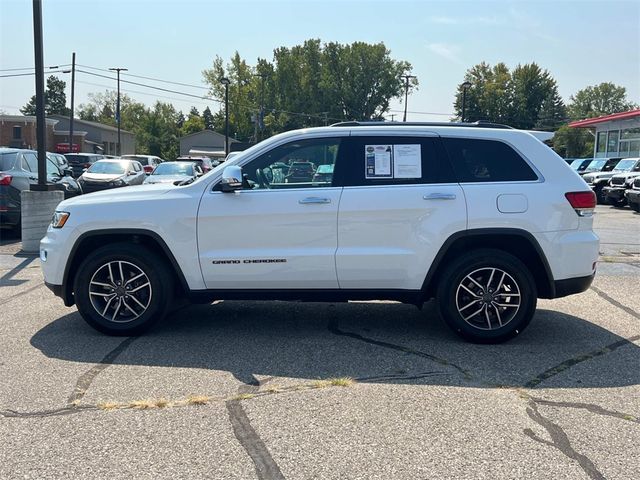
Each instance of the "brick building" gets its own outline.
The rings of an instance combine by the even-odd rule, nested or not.
[[[10,115],[0,115],[0,146],[35,149],[37,148],[36,121],[36,116]],[[54,127],[58,121],[51,119],[46,119],[46,141],[48,146],[55,144],[55,138]]]

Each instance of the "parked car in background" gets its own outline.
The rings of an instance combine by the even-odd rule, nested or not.
[[[70,166],[67,159],[64,155],[59,153],[47,152],[47,157],[55,162],[61,170],[69,170]]]
[[[0,148],[0,227],[19,227],[21,220],[21,192],[30,189],[31,184],[36,184],[38,180],[38,164],[36,151],[10,148]],[[56,162],[52,158],[47,158],[46,168],[47,178],[47,183],[54,184],[56,188],[64,192],[65,199],[81,194],[82,190],[76,180],[72,178],[70,170],[65,171],[60,169]]]
[[[184,162],[165,162],[155,168],[152,174],[148,175],[143,184],[170,183],[177,183],[175,184],[186,183],[194,180],[203,173],[201,169],[196,162]]]
[[[68,161],[71,168],[73,172],[73,177],[77,178],[82,174],[84,170],[88,168],[94,163],[100,160],[105,158],[105,156],[100,154],[82,153],[73,153],[71,154],[66,154],[64,155]]]
[[[88,193],[102,190],[134,185],[141,185],[144,181],[146,175],[140,163],[134,160],[118,159],[107,159],[94,162],[78,179],[84,193]]]
[[[206,173],[213,169],[213,168],[219,164],[214,165],[210,157],[202,156],[181,156],[176,159],[176,161],[181,162],[195,162],[201,168],[204,173]]]
[[[625,158],[616,162],[615,166],[608,171],[604,171],[590,173],[583,176],[585,181],[595,193],[598,203],[605,203],[605,199],[603,192],[604,187],[608,184],[609,180],[614,174],[618,173],[631,171],[635,166],[638,160],[631,158]]]
[[[316,168],[314,164],[308,161],[294,161],[290,164],[288,172],[285,178],[285,183],[293,183],[310,182],[314,176]]]
[[[625,197],[630,207],[636,212],[640,212],[640,176],[634,178],[631,188],[627,189],[625,192]]]
[[[592,159],[577,159],[572,161],[570,165],[573,170],[580,174],[587,168],[590,163],[591,163]]]
[[[323,164],[318,166],[313,177],[312,182],[313,185],[322,185],[331,186],[332,182],[333,175],[334,165],[330,164]]]
[[[124,159],[134,160],[138,161],[142,165],[144,170],[147,175],[151,174],[157,166],[165,161],[161,158],[156,156],[148,155],[127,154],[120,157]]]
[[[627,199],[625,195],[626,190],[631,189],[635,178],[640,176],[640,158],[626,160],[636,160],[636,164],[628,171],[615,174],[610,178],[607,186],[604,186],[602,191],[606,203],[615,207],[622,207],[627,203]]]

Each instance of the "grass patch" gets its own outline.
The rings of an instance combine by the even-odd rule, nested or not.
[[[244,400],[251,399],[255,397],[255,394],[247,393],[241,393],[243,394],[239,394],[232,398],[232,400]]]
[[[130,402],[128,406],[133,409],[141,409],[141,410],[153,408],[157,406],[155,401],[153,400],[137,400]]]
[[[121,404],[117,402],[110,402],[106,401],[108,402],[99,402],[97,405],[98,408],[102,410],[108,410],[106,411],[114,410],[118,408],[121,408]]]
[[[186,404],[191,405],[205,405],[210,402],[210,397],[201,395],[192,395],[187,398]]]
[[[355,382],[353,378],[349,377],[340,377],[338,378],[331,378],[327,380],[331,386],[348,387],[354,384]]]

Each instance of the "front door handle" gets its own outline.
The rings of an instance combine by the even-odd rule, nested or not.
[[[430,194],[422,196],[424,200],[452,200],[456,199],[456,195],[452,193],[432,193]]]
[[[326,204],[331,203],[331,199],[330,198],[322,197],[307,197],[298,201],[301,204]]]

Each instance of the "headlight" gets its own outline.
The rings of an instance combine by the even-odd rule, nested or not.
[[[111,182],[115,186],[122,186],[126,184],[126,182],[122,179],[117,179]]]
[[[68,212],[64,212],[56,211],[53,216],[51,223],[52,228],[61,228],[64,226],[70,215],[70,213]]]

